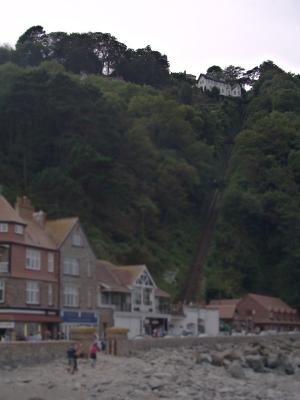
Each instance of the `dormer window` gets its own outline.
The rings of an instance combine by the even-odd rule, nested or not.
[[[83,245],[82,241],[82,237],[80,233],[78,232],[74,232],[72,235],[72,244],[73,246],[77,246],[81,247]]]
[[[23,225],[17,224],[15,226],[15,233],[18,234],[22,235],[24,233],[24,229]]]
[[[8,224],[6,223],[0,223],[0,233],[7,233],[8,231]]]

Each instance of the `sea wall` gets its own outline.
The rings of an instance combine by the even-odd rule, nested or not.
[[[71,342],[67,341],[42,341],[38,342],[0,342],[0,369],[5,369],[14,368],[20,366],[31,366],[37,364],[42,364],[61,358],[66,357],[66,350]]]
[[[300,333],[298,334],[285,334],[265,336],[261,336],[257,335],[253,336],[229,336],[207,337],[166,338],[154,338],[134,340],[128,341],[128,353],[133,356],[136,352],[149,351],[155,348],[159,348],[163,349],[185,347],[190,348],[204,345],[212,348],[216,346],[216,344],[227,344],[225,343],[236,345],[248,343],[258,343],[263,344],[271,341],[274,343],[280,343],[285,342],[291,338],[296,340],[300,340]]]

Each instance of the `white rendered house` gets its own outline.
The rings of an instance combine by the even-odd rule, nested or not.
[[[222,80],[215,79],[207,75],[201,74],[200,73],[196,86],[204,91],[205,90],[211,91],[214,87],[215,88],[219,89],[220,95],[227,96],[237,97],[241,97],[241,86],[238,84],[233,84],[233,85]]]
[[[128,335],[129,339],[139,335],[156,335],[161,336],[168,331],[168,326],[170,319],[169,294],[158,288],[149,271],[145,265],[125,266],[117,266],[105,261],[99,260],[97,265],[98,283],[98,305],[101,310],[102,316],[101,320],[103,325],[100,329],[103,333],[106,327],[110,325],[127,328],[129,329]]]

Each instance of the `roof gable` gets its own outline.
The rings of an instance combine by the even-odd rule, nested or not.
[[[0,195],[0,222],[12,222],[21,224],[26,225],[26,223],[18,214],[14,209],[2,195]]]
[[[62,247],[61,246],[69,235],[75,226],[79,221],[78,217],[73,217],[69,218],[63,218],[54,220],[50,220],[46,222],[46,229],[49,233],[55,242],[57,246],[58,247]]]
[[[264,308],[268,310],[269,311],[274,310],[272,311],[281,310],[286,310],[290,311],[293,309],[285,303],[285,302],[278,298],[270,296],[261,295],[249,293],[248,296]]]

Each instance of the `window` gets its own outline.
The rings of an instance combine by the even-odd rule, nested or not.
[[[133,303],[136,304],[140,305],[141,303],[141,288],[134,288],[133,293]]]
[[[72,234],[72,245],[75,246],[80,246],[81,248],[82,244],[82,238],[80,232],[77,231]]]
[[[0,273],[7,273],[9,270],[9,261],[10,247],[9,245],[1,244],[0,247]]]
[[[65,285],[64,290],[64,305],[70,307],[79,307],[79,289],[77,286],[71,285]]]
[[[91,277],[92,275],[92,266],[90,262],[88,262],[87,265],[87,277]]]
[[[5,300],[5,282],[2,280],[0,280],[0,303],[3,303]]]
[[[41,266],[41,255],[40,251],[33,249],[26,249],[26,267],[27,269],[36,270],[40,270]]]
[[[146,271],[144,271],[137,280],[136,283],[137,285],[150,286],[154,286],[153,283],[153,282],[149,275]]]
[[[26,303],[29,304],[39,304],[40,291],[39,284],[38,282],[32,281],[27,281],[26,284]]]
[[[24,229],[23,225],[16,224],[15,227],[15,233],[18,234],[22,234],[24,233]]]
[[[106,305],[111,304],[110,295],[110,293],[106,292],[100,292],[99,300],[99,304],[97,305],[101,306],[101,304]]]
[[[50,253],[49,251],[48,256],[48,263],[47,261],[48,268],[48,272],[54,272],[54,253]]]
[[[93,295],[93,292],[91,288],[89,288],[87,294],[87,304],[88,308],[92,308],[93,303],[92,299]]]
[[[79,275],[79,264],[77,259],[75,258],[65,258],[63,264],[63,270],[64,274],[69,275]]]
[[[152,289],[149,288],[145,288],[144,291],[144,304],[147,305],[151,305],[152,303],[151,299]]]
[[[8,224],[6,223],[0,223],[0,232],[4,233],[7,232],[8,232]]]
[[[48,284],[48,305],[51,306],[53,305],[53,288],[52,284]]]

